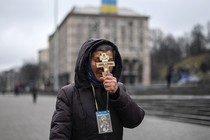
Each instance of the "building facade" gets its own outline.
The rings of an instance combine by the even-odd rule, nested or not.
[[[143,16],[131,10],[118,8],[117,13],[106,13],[102,12],[100,8],[94,7],[74,7],[70,12],[59,25],[56,30],[49,38],[49,73],[53,78],[57,77],[58,81],[60,87],[68,83],[72,83],[74,80],[74,70],[77,57],[79,50],[81,46],[87,39],[92,38],[102,38],[107,39],[115,43],[118,47],[122,57],[123,61],[123,70],[122,75],[120,80],[127,84],[135,85],[142,84],[146,86],[150,84],[150,61],[149,38],[149,28],[148,24],[149,16]]]
[[[20,84],[19,82],[20,80],[19,72],[19,68],[14,68],[9,70],[8,70],[1,73],[0,74],[0,93],[3,92],[1,93],[8,92],[12,92],[16,89],[14,88]]]
[[[38,85],[40,90],[48,90],[45,88],[49,87],[49,86],[51,82],[49,76],[49,62],[48,64],[49,60],[49,49],[47,48],[45,49],[43,49],[39,50],[39,76]]]

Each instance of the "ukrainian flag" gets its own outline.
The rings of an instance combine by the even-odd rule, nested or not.
[[[104,13],[116,13],[117,11],[117,5],[116,7],[117,3],[117,0],[102,0],[101,12],[102,11]]]

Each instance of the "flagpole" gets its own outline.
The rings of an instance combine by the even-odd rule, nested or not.
[[[58,0],[54,0],[54,22],[55,26],[54,41],[54,91],[57,91],[59,87],[58,74],[58,50],[59,44],[59,40],[58,36],[59,38],[58,31],[58,24],[57,26],[58,22]]]

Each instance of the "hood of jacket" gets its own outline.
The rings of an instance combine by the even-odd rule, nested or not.
[[[75,76],[74,81],[75,79],[75,85],[77,88],[81,88],[81,87],[85,88],[90,86],[90,84],[88,78],[86,69],[86,65],[90,65],[91,64],[87,64],[87,59],[89,59],[93,51],[99,46],[103,44],[105,44],[111,46],[115,52],[115,66],[112,72],[113,76],[117,78],[118,82],[120,77],[122,69],[122,62],[120,54],[116,45],[110,41],[103,39],[89,39],[81,46],[76,63],[75,70]]]

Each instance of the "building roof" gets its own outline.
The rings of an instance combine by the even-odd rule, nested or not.
[[[148,16],[139,14],[139,13],[130,9],[124,8],[119,8],[118,6],[118,9],[116,13],[105,13],[101,11],[101,7],[98,7],[89,6],[85,7],[73,7],[71,11],[64,17],[64,20],[62,20],[58,27],[59,29],[61,25],[62,26],[63,23],[67,20],[69,16],[74,15],[79,15],[96,16],[110,16],[121,17],[130,18],[128,17],[137,18],[144,18],[148,19],[150,17]],[[55,32],[51,35],[50,35],[49,39],[53,36]]]
[[[99,7],[95,7],[89,6],[87,7],[74,7],[72,11],[72,13],[77,14],[81,14],[94,15],[107,14],[102,12],[101,13],[101,8]],[[118,9],[117,13],[114,13],[115,15],[120,16],[141,16],[140,14],[132,10],[124,8],[118,8]]]

